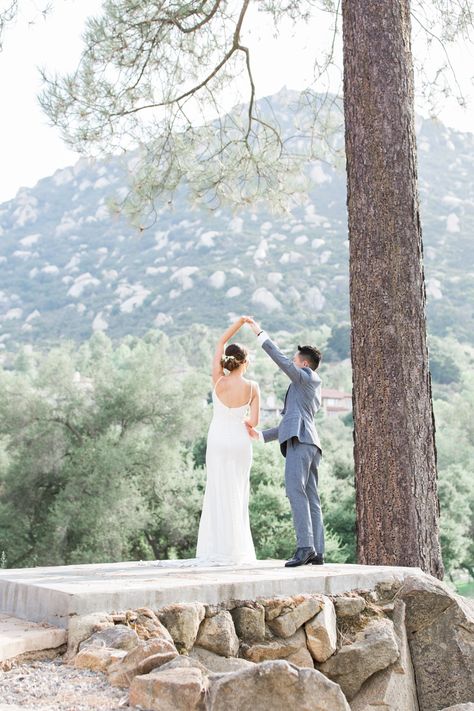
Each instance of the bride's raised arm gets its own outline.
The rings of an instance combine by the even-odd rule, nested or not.
[[[248,317],[240,316],[233,324],[229,326],[219,339],[216,346],[212,364],[212,378],[214,384],[224,373],[221,363],[221,359],[227,343],[232,337],[242,326],[246,321]]]

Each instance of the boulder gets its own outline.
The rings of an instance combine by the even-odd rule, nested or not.
[[[91,636],[94,632],[114,627],[112,616],[104,612],[97,612],[79,616],[75,615],[70,618],[68,628],[68,645],[65,660],[71,659],[76,653],[80,643]]]
[[[108,673],[109,682],[114,686],[125,687],[129,686],[132,680],[135,676],[149,673],[152,670],[170,661],[176,657],[178,653],[174,645],[167,640],[162,638],[154,638],[146,642],[141,640],[139,646],[128,652],[121,661],[110,666]]]
[[[433,711],[454,705],[472,702],[474,698],[474,601],[456,595],[445,585],[428,574],[407,577],[396,595],[406,603],[406,613],[408,637],[415,674],[419,703],[421,711]]]
[[[265,610],[265,618],[267,622],[272,620],[277,617],[290,611],[295,607],[296,603],[294,597],[282,596],[278,596],[271,598],[263,598],[258,601],[262,604]]]
[[[398,598],[404,600],[406,607],[406,623],[408,634],[417,633],[422,629],[428,627],[434,622],[450,607],[456,602],[456,597],[449,588],[435,578],[428,575],[415,575],[405,579],[397,594]]]
[[[283,638],[273,637],[264,641],[265,642],[251,645],[242,645],[242,654],[244,658],[252,662],[257,663],[268,660],[285,659],[299,666],[303,666],[313,668],[314,666],[312,658],[306,646],[306,637],[303,629],[299,628],[295,634],[288,638]]]
[[[213,711],[283,711],[294,708],[300,711],[350,711],[350,708],[339,686],[328,679],[314,669],[299,669],[285,661],[277,660],[257,664],[252,668],[246,669],[230,674],[214,675],[210,677],[209,706]]]
[[[287,662],[299,667],[314,669],[314,662],[312,657],[310,653],[306,647],[301,647],[300,649],[286,657]]]
[[[128,651],[121,649],[109,648],[101,646],[86,646],[81,649],[74,658],[73,663],[76,668],[87,669],[95,671],[105,672],[114,663],[121,661]]]
[[[256,642],[263,641],[265,634],[265,610],[263,606],[257,603],[255,606],[243,606],[234,608],[231,612],[236,632],[239,638],[247,642]]]
[[[140,640],[135,630],[120,624],[93,634],[88,638],[80,643],[79,650],[89,647],[105,647],[115,649],[130,650],[138,646]]]
[[[469,702],[467,703],[463,703],[452,706],[442,709],[442,711],[474,711],[474,702]]]
[[[405,626],[405,606],[402,600],[396,600],[393,613],[394,632],[397,639],[400,655],[396,661],[385,669],[377,672],[365,681],[360,690],[351,702],[351,711],[418,711],[418,705],[415,681]]]
[[[231,657],[223,657],[205,649],[195,646],[190,654],[190,659],[193,659],[199,662],[207,669],[211,672],[218,673],[233,672],[245,668],[249,668],[253,666],[253,662],[241,658]]]
[[[322,609],[322,602],[320,598],[313,595],[295,595],[292,599],[292,607],[289,609],[283,608],[278,616],[273,616],[274,608],[271,612],[271,617],[268,618],[267,623],[272,632],[280,637],[290,637],[306,622]]]
[[[291,597],[284,597],[264,598],[259,601],[265,609],[265,619],[272,632],[280,637],[291,637],[296,631],[300,627],[308,620],[316,614],[322,607],[321,596],[305,594],[299,595],[294,595]]]
[[[200,603],[182,603],[180,604],[173,604],[161,609],[159,613],[159,617],[169,632],[177,648],[181,652],[188,652],[194,645],[199,629],[201,623],[205,616],[205,606]]]
[[[158,673],[136,676],[133,680],[130,687],[129,700],[130,705],[153,711],[192,711],[203,707],[202,706],[208,685],[208,679],[199,669],[192,667],[180,667],[172,669],[164,670]]]
[[[371,621],[363,630],[356,634],[354,642],[344,646],[324,663],[318,667],[325,674],[340,685],[348,700],[354,697],[366,679],[376,672],[387,667],[397,659],[399,655],[398,643],[394,633],[393,624],[390,620],[384,618]]]
[[[323,606],[320,612],[313,618],[304,624],[307,641],[307,646],[314,660],[320,662],[324,662],[335,653],[337,646],[337,637],[336,616],[333,603],[330,598],[324,596],[322,599]]]
[[[355,595],[351,596],[342,596],[333,598],[337,617],[352,617],[361,613],[366,608],[366,601],[360,595]]]
[[[196,640],[196,645],[213,652],[222,656],[237,656],[239,648],[239,640],[236,634],[231,614],[227,610],[222,610],[215,615],[205,619],[201,624]]]
[[[209,675],[212,671],[209,669],[196,658],[186,655],[180,655],[163,665],[158,668],[152,673],[156,673],[167,670],[184,667],[189,668],[195,668],[201,670],[204,674]]]
[[[140,639],[147,640],[157,637],[165,639],[174,644],[172,636],[168,630],[163,624],[158,617],[150,608],[144,607],[127,613],[127,624],[136,631]]]

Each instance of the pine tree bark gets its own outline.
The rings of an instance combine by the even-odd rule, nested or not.
[[[443,571],[439,542],[439,506],[437,488],[435,433],[426,335],[424,271],[417,185],[417,167],[414,119],[414,83],[410,35],[410,0],[343,0],[344,97],[350,266],[351,352],[353,378],[354,450],[356,486],[358,557],[359,563],[417,566],[441,579]]]

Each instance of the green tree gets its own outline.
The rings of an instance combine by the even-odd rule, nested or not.
[[[173,349],[134,339],[126,339],[114,349],[106,337],[97,335],[76,353],[68,344],[37,357],[37,372],[31,377],[21,372],[1,372],[0,431],[3,443],[0,478],[0,545],[7,553],[10,566],[112,560],[120,560],[138,552],[157,556],[165,547],[165,555],[173,546],[184,550],[193,540],[200,475],[190,467],[186,452],[206,423],[207,411],[202,399],[203,383],[199,374],[186,367],[176,368]],[[194,500],[188,534],[182,521],[179,537],[174,517],[174,535],[166,534],[167,506]],[[84,371],[76,370],[80,362]]]

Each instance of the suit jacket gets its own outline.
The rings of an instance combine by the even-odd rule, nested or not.
[[[317,445],[322,455],[321,445],[314,421],[314,417],[321,404],[321,389],[322,381],[318,374],[309,367],[300,368],[295,365],[292,360],[285,356],[271,339],[267,338],[261,346],[291,380],[286,396],[280,424],[276,427],[265,430],[262,432],[265,443],[278,439],[283,456],[286,456],[286,442],[293,437],[297,437],[300,442]]]

